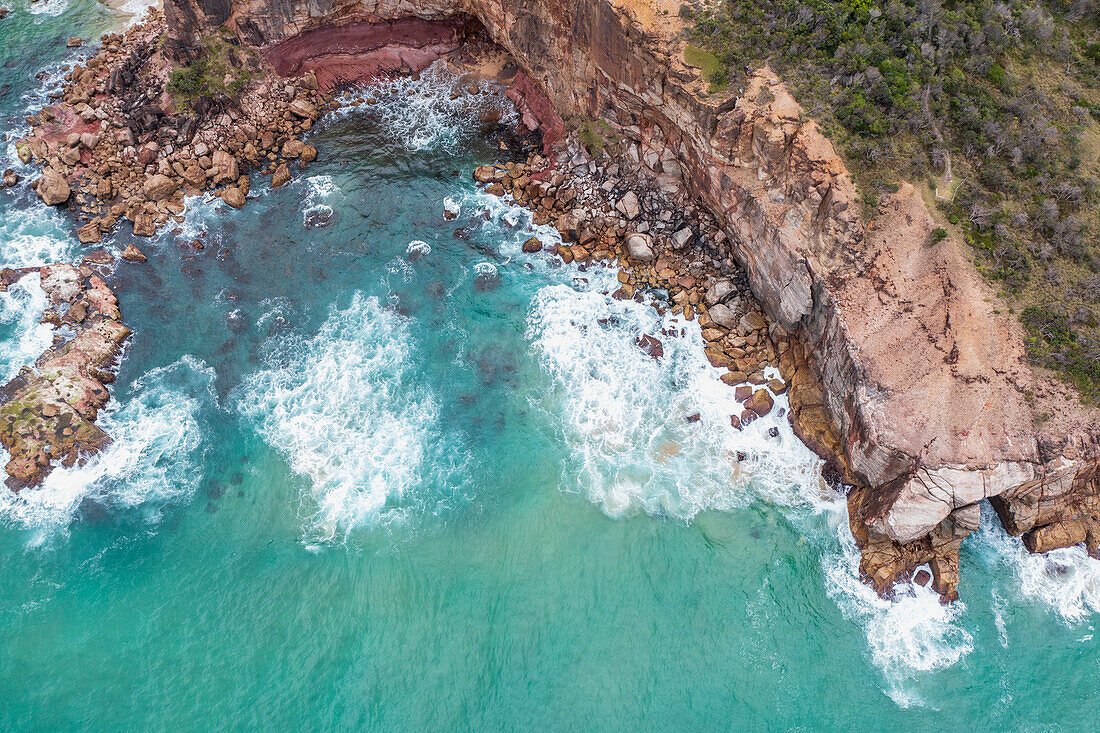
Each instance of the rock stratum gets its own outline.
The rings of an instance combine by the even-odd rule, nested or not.
[[[509,92],[529,127],[540,127],[548,150],[565,133],[564,120],[603,120],[630,148],[652,182],[685,189],[714,215],[723,236],[720,241],[691,243],[737,259],[766,314],[798,341],[780,355],[780,365],[791,386],[792,419],[804,440],[832,463],[848,485],[851,528],[863,551],[862,572],[883,593],[927,562],[936,588],[947,600],[957,596],[960,542],[978,526],[979,502],[989,498],[1006,528],[1034,552],[1083,543],[1095,554],[1100,540],[1099,431],[1095,411],[1080,405],[1073,390],[1028,366],[1019,324],[1002,311],[954,238],[932,241],[933,217],[917,189],[905,184],[875,212],[863,214],[848,170],[827,138],[767,68],[750,74],[742,94],[708,94],[698,71],[683,61],[676,6],[664,0],[417,0],[165,0],[167,53],[180,61],[195,57],[201,38],[224,26],[246,47],[255,48],[281,74],[311,73],[321,87],[362,80],[386,71],[418,69],[448,51],[479,24],[522,68]]]

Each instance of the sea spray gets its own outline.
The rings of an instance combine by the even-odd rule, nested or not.
[[[51,346],[54,330],[51,325],[40,322],[47,305],[46,295],[40,286],[40,276],[36,273],[25,276],[0,294],[0,377],[5,383],[12,379],[23,367],[31,364]]]
[[[405,520],[416,512],[416,504],[440,504],[452,498],[463,458],[456,441],[438,433],[438,405],[433,395],[414,379],[411,336],[405,318],[382,306],[376,298],[356,293],[346,309],[333,308],[321,328],[311,337],[289,335],[276,341],[266,360],[266,367],[247,380],[235,395],[239,411],[252,422],[261,436],[285,458],[290,469],[306,478],[312,503],[308,532],[312,541],[344,540],[355,529]]]
[[[836,545],[822,554],[822,567],[826,577],[828,593],[837,603],[846,616],[863,624],[872,663],[882,671],[887,684],[886,693],[902,708],[925,704],[918,688],[926,683],[928,673],[953,666],[973,651],[973,635],[960,624],[967,608],[961,601],[944,605],[935,591],[910,582],[897,584],[893,599],[884,599],[861,577],[859,569],[860,553],[848,528],[846,502],[840,498],[830,510],[834,517],[830,522],[836,532]]]
[[[1095,614],[1100,612],[1100,560],[1090,557],[1082,545],[1053,550],[1043,554],[1030,554],[1019,538],[1009,536],[1000,523],[991,507],[986,503],[982,508],[982,520],[974,549],[983,562],[997,574],[1006,578],[1008,592],[1044,606],[1055,612],[1068,624],[1076,625],[1088,620]]]
[[[774,415],[755,421],[740,431],[731,424],[731,416],[739,416],[744,408],[706,360],[699,325],[632,300],[614,300],[600,291],[613,287],[614,279],[606,271],[589,273],[591,289],[580,290],[564,285],[547,286],[538,292],[529,319],[528,335],[540,362],[552,381],[550,394],[538,404],[558,423],[574,462],[567,486],[575,486],[613,517],[641,511],[688,519],[705,510],[731,510],[760,497],[787,505],[820,487],[819,460],[795,438],[786,419],[777,417],[785,405],[779,400]],[[654,358],[638,345],[646,336],[662,342],[663,355]]]
[[[370,114],[391,134],[393,140],[409,152],[438,151],[454,154],[461,153],[478,130],[482,119],[497,119],[505,125],[514,124],[518,119],[513,105],[504,94],[504,88],[497,84],[469,81],[462,83],[462,79],[441,62],[436,62],[416,77],[398,76],[361,89],[349,90],[340,98],[344,105],[338,114]],[[349,104],[354,98],[365,98],[369,101],[361,107]]]
[[[131,385],[127,393],[112,401],[97,422],[112,439],[110,446],[80,466],[55,469],[40,487],[19,492],[0,491],[0,517],[34,532],[35,543],[65,532],[87,502],[95,502],[110,512],[137,512],[142,521],[157,522],[166,503],[191,497],[202,478],[201,462],[204,437],[202,410],[214,407],[214,371],[200,361],[186,355],[173,364],[152,370]]]

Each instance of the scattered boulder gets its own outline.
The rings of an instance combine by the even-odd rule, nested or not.
[[[18,184],[20,180],[20,176],[11,169],[6,169],[3,174],[2,185],[5,188],[11,188]]]
[[[533,253],[541,251],[543,247],[542,242],[536,237],[531,237],[525,241],[522,246],[522,251],[526,253]]]
[[[122,259],[130,262],[136,262],[141,263],[146,262],[147,258],[134,244],[130,244],[122,251],[121,256]]]
[[[98,222],[93,221],[81,227],[77,230],[77,236],[80,243],[85,244],[98,243],[102,241],[102,234]]]
[[[645,334],[636,339],[636,343],[643,352],[655,360],[659,359],[664,356],[663,344],[659,339],[647,334]]]
[[[616,209],[620,211],[627,219],[632,220],[636,219],[641,212],[640,202],[636,194],[632,191],[628,191],[616,204]]]
[[[708,306],[713,306],[722,303],[734,293],[736,292],[736,288],[730,280],[724,278],[716,281],[705,293],[705,301]]]
[[[238,160],[233,156],[224,150],[217,150],[213,152],[212,161],[212,166],[214,170],[213,181],[216,185],[235,181],[240,177]]]
[[[229,186],[222,190],[220,196],[225,203],[234,208],[238,209],[244,206],[246,199],[244,192],[238,187],[234,186]]]
[[[290,112],[300,118],[316,119],[319,115],[317,107],[307,100],[301,97],[296,97],[287,107]]]
[[[148,200],[156,202],[169,197],[178,189],[178,185],[175,180],[165,175],[158,173],[146,179],[142,187],[144,195]]]
[[[278,188],[286,184],[290,179],[289,169],[286,163],[279,163],[272,175],[271,188]]]
[[[738,314],[724,304],[720,303],[709,308],[707,314],[711,322],[717,325],[730,330],[736,329],[740,321]]]
[[[653,240],[648,234],[636,233],[631,233],[626,236],[624,242],[628,255],[633,259],[642,262],[649,262],[656,259],[656,253],[653,246]]]
[[[40,199],[48,205],[59,205],[68,201],[71,194],[70,185],[64,176],[54,168],[46,168],[36,184],[36,190]]]
[[[774,401],[770,393],[764,389],[759,389],[754,391],[751,397],[745,404],[746,408],[750,410],[758,416],[762,417],[770,413],[774,404]]]

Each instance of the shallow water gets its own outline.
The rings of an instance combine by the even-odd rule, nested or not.
[[[815,460],[777,416],[732,430],[732,394],[703,359],[698,326],[603,294],[615,286],[613,273],[562,265],[519,248],[534,229],[525,213],[475,191],[469,173],[494,156],[499,130],[478,125],[468,106],[501,104],[497,93],[452,99],[446,78],[397,83],[368,108],[344,111],[313,133],[321,158],[278,191],[259,184],[244,210],[195,199],[179,231],[136,242],[150,257],[145,265],[122,263],[111,280],[134,334],[101,424],[116,439],[109,451],[81,468],[55,471],[40,491],[0,495],[0,729],[278,728],[467,729],[910,727],[1079,729],[1094,726],[1100,659],[1093,633],[1100,602],[1100,565],[1075,549],[1033,559],[989,520],[964,544],[962,602],[946,609],[923,588],[886,603],[858,580],[843,502],[822,487]],[[10,136],[52,87],[33,74],[75,58],[58,41],[115,27],[126,16],[85,0],[52,0],[49,12],[20,3],[0,25],[4,124]],[[79,257],[66,214],[42,207],[23,186],[1,194],[0,264],[11,265]],[[35,325],[42,297],[30,280],[0,299],[0,368],[7,377],[32,360],[50,336]],[[661,332],[667,355],[655,362],[635,347],[636,336]],[[442,218],[445,199],[462,208],[455,222]],[[120,232],[106,246],[121,250],[132,238]]]

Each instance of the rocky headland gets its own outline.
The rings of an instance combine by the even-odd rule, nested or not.
[[[72,466],[108,446],[111,437],[93,423],[109,398],[108,388],[130,330],[122,323],[117,298],[104,281],[102,267],[113,259],[105,253],[90,255],[81,265],[57,264],[38,268],[6,269],[0,271],[0,289],[6,290],[22,278],[37,272],[49,303],[42,320],[55,326],[54,345],[0,389],[0,442],[11,456],[5,467],[8,486],[15,491],[38,485],[56,465]]]
[[[638,289],[667,289],[670,309],[701,320],[711,362],[722,367],[746,404],[739,423],[771,410],[770,395],[789,387],[792,423],[847,487],[852,531],[863,552],[861,570],[882,594],[927,563],[933,587],[947,600],[958,596],[960,542],[977,527],[981,501],[989,498],[1005,527],[1035,553],[1082,543],[1095,554],[1100,543],[1100,433],[1094,408],[1082,405],[1072,389],[1027,364],[1019,323],[1004,313],[954,237],[932,238],[935,219],[917,188],[904,183],[874,211],[864,213],[844,160],[769,69],[752,70],[740,92],[711,93],[698,70],[685,63],[677,10],[671,3],[612,0],[544,0],[519,5],[496,0],[446,0],[271,4],[265,0],[166,0],[164,13],[122,37],[107,36],[98,55],[70,73],[63,101],[40,114],[23,149],[45,168],[37,188],[46,203],[67,203],[89,221],[80,229],[82,241],[94,241],[125,217],[144,235],[181,212],[183,192],[215,190],[231,205],[243,205],[249,181],[245,166],[285,181],[289,164],[317,154],[299,139],[329,104],[332,89],[394,73],[412,73],[468,44],[499,43],[519,68],[508,91],[528,128],[541,131],[544,155],[476,172],[489,191],[512,196],[558,227],[566,243],[557,252],[565,261],[616,260],[624,265],[618,297],[633,297]],[[184,109],[170,92],[171,72],[190,68],[209,51],[212,36],[226,40],[237,66],[262,72],[227,95],[192,99]],[[766,385],[761,366],[778,364],[784,382]],[[640,347],[657,354],[661,344],[656,334]]]

